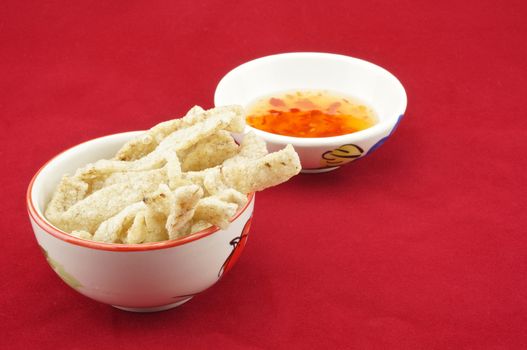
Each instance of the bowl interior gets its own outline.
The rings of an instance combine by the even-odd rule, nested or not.
[[[375,109],[378,115],[379,123],[392,121],[404,113],[406,106],[406,95],[402,84],[390,73],[384,69],[369,62],[347,56],[323,53],[288,53],[264,57],[248,62],[230,71],[219,83],[215,93],[215,105],[239,104],[246,106],[259,97],[282,91],[304,89],[324,89],[343,93],[361,99]]]
[[[44,165],[34,179],[32,189],[30,194],[35,210],[43,217],[43,213],[45,206],[49,201],[55,189],[63,175],[68,174],[72,174],[80,167],[88,163],[96,161],[100,159],[113,157],[122,145],[134,136],[140,135],[143,131],[134,131],[125,133],[117,134],[94,139],[78,145],[61,153]]]

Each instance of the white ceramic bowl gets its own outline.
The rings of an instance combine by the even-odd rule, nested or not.
[[[45,218],[43,214],[45,207],[63,174],[72,173],[79,167],[102,158],[111,158],[126,141],[142,132],[128,132],[94,139],[71,148],[52,159],[37,172],[30,183],[27,194],[27,204],[30,220],[37,240],[53,270],[70,286],[87,297],[130,311],[158,311],[178,306],[216,283],[235,263],[244,247],[249,229],[254,206],[254,194],[249,195],[249,203],[234,216],[228,229],[223,230],[213,227],[193,234],[178,240],[141,244],[112,244],[95,242],[76,238],[52,226]]]
[[[383,143],[394,130],[405,112],[407,101],[405,90],[397,78],[386,70],[370,62],[347,56],[325,53],[296,52],[273,55],[253,60],[236,67],[222,78],[215,91],[215,106],[238,104],[246,107],[259,98],[273,93],[294,90],[325,90],[339,92],[359,99],[367,103],[376,111],[379,122],[370,128],[355,133],[332,137],[314,138],[298,138],[269,133],[247,126],[245,132],[252,130],[266,140],[270,151],[280,150],[288,143],[292,144],[299,154],[304,172],[319,172],[332,170],[342,165],[369,154]],[[238,142],[243,136],[236,135]]]

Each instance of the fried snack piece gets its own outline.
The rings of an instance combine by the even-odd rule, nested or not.
[[[242,132],[244,124],[242,108],[230,106],[217,108],[207,111],[195,106],[184,118],[158,124],[143,135],[125,144],[113,160],[101,160],[78,169],[73,176],[64,176],[48,206],[45,214],[52,224],[76,237],[110,243],[138,244],[179,238],[215,225],[224,229],[229,225],[230,219],[248,202],[247,194],[284,182],[301,170],[298,156],[290,145],[281,151],[269,154],[264,141],[251,132],[245,136],[240,146],[235,143],[229,131]]]
[[[170,213],[167,218],[166,224],[166,228],[170,239],[175,239],[186,235],[190,229],[190,223],[199,204],[198,204],[203,194],[203,190],[197,185],[191,185],[177,188],[173,194],[173,198],[170,204]]]
[[[239,210],[246,204],[248,200],[247,196],[233,189],[226,189],[212,196],[204,198],[199,201],[193,220],[190,232],[196,232],[207,228],[213,225],[215,225],[223,229],[227,228],[231,219],[235,214]]]
[[[223,229],[227,228],[229,224],[229,220],[236,212],[238,208],[236,204],[223,201],[218,198],[214,197],[207,197],[200,200],[198,204],[194,214],[194,218],[199,221],[200,220],[206,221]]]
[[[221,166],[204,172],[202,175],[203,177],[200,175],[192,179],[192,181],[198,181],[201,185],[207,192],[210,195],[214,195],[228,189],[224,182],[223,177],[221,173]]]
[[[242,132],[244,127],[243,114],[243,109],[239,106],[230,106],[218,107],[208,111],[203,110],[200,106],[194,106],[187,114],[184,118],[171,120],[158,124],[152,128],[143,135],[126,143],[116,154],[115,159],[126,161],[136,160],[150,153],[159,145],[162,140],[175,131],[189,127],[203,122],[209,118],[213,118],[223,114],[232,114],[238,117],[232,119],[226,128],[228,131],[237,132]]]
[[[116,215],[101,223],[93,235],[93,240],[108,243],[122,243],[125,239],[128,230],[134,222],[137,214],[146,209],[146,205],[141,201],[128,206]]]
[[[93,236],[93,240],[109,243],[126,243],[133,244],[158,240],[159,237],[152,237],[149,233],[149,227],[153,222],[146,222],[149,215],[151,219],[157,216],[160,220],[155,221],[166,222],[165,227],[168,234],[168,239],[176,239],[186,234],[190,229],[190,222],[193,216],[203,192],[199,186],[193,185],[181,187],[172,192],[167,185],[160,185],[158,190],[152,195],[146,197],[141,201],[128,206],[118,213],[100,224]],[[156,222],[154,226],[158,226]]]
[[[256,191],[260,191],[264,189],[284,182],[300,172],[301,168],[299,157],[290,144],[283,149],[260,158],[246,161],[230,166],[225,166],[221,168],[221,173],[225,184],[229,187],[246,194]]]
[[[128,206],[143,199],[148,193],[152,193],[157,189],[158,185],[164,178],[154,173],[150,181],[138,182],[129,182],[119,183],[105,187],[95,192],[72,206],[56,218],[47,217],[51,223],[64,231],[69,232],[76,230],[81,230],[94,233],[101,223],[106,220],[115,215]]]
[[[145,215],[145,211],[139,211],[136,215],[131,226],[128,230],[126,235],[123,239],[123,243],[130,244],[137,244],[142,243],[146,240],[148,229],[146,223]]]
[[[243,123],[243,118],[241,113],[236,108],[217,108],[201,122],[192,125],[175,131],[164,138],[154,150],[143,157],[132,161],[110,160],[103,159],[79,169],[74,176],[85,182],[92,182],[97,179],[104,178],[115,172],[134,171],[141,171],[154,169],[162,167],[166,162],[167,154],[174,152],[178,153],[188,149],[196,144],[201,140],[206,138],[214,134],[220,130],[238,130],[238,125]]]
[[[138,213],[134,220],[134,224],[130,228],[126,237],[125,243],[136,243],[151,242],[169,239],[175,239],[187,234],[190,228],[190,223],[197,203],[203,193],[200,187],[194,185],[181,187],[172,193],[168,186],[162,184],[154,195],[147,197],[143,201],[147,206],[147,210],[143,212]],[[157,236],[156,231],[162,232]]]
[[[165,166],[162,168],[142,171],[132,172],[121,171],[112,173],[103,179],[91,183],[89,194],[109,186],[121,183],[127,183],[142,182],[151,181],[152,178],[163,179],[164,182],[168,179],[167,166]]]
[[[65,177],[54,194],[46,213],[47,217],[53,222],[58,222],[60,217],[67,209],[87,195],[111,184],[132,181],[143,181],[151,175],[147,173],[138,175],[133,173],[147,172],[158,169],[168,164],[168,176],[171,180],[171,185],[174,189],[178,184],[178,175],[181,171],[178,158],[174,155],[179,151],[184,151],[193,146],[201,140],[211,136],[225,128],[236,130],[243,121],[241,112],[234,108],[224,108],[212,113],[205,119],[196,122],[187,128],[179,129],[163,139],[155,150],[144,157],[134,161],[101,160],[77,170],[73,177]],[[219,136],[219,140],[225,140],[225,134]],[[220,160],[225,156],[220,156]]]
[[[232,188],[228,188],[221,191],[213,196],[221,200],[229,203],[233,203],[237,205],[237,210],[238,210],[244,207],[248,200],[248,197],[242,193]]]
[[[208,221],[200,220],[193,220],[191,224],[190,234],[198,232],[206,229],[214,225],[211,225],[213,224],[206,222]]]
[[[209,194],[215,194],[227,188],[232,188],[244,194],[257,191],[283,183],[300,172],[301,168],[299,157],[290,144],[283,149],[256,159],[240,159],[234,162],[229,162],[225,165],[209,169],[199,172],[192,172],[184,173],[183,175],[186,180],[204,187]]]
[[[238,146],[228,131],[222,130],[201,141],[181,154],[180,153],[182,171],[199,171],[207,168],[214,167],[221,164],[238,153]]]
[[[147,207],[143,214],[144,216],[144,227],[140,228],[144,230],[144,234],[135,235],[143,239],[143,242],[155,242],[168,239],[168,233],[165,227],[168,213],[170,209],[169,198],[172,198],[172,194],[169,188],[166,184],[160,184],[157,191],[146,197],[143,200]],[[129,240],[134,239],[133,235]]]
[[[168,233],[165,227],[166,223],[166,217],[163,213],[155,212],[148,208],[145,213],[146,236],[144,242],[154,242],[163,241],[168,239]]]
[[[184,118],[171,120],[160,123],[155,126],[142,135],[128,142],[119,150],[114,158],[116,160],[129,161],[136,160],[144,156],[153,151],[166,136],[178,129],[203,121],[206,117],[205,110],[198,106],[195,106],[189,110]]]
[[[238,154],[227,160],[223,163],[224,166],[228,166],[251,159],[257,159],[262,157],[268,154],[268,152],[265,141],[257,136],[254,132],[248,132],[244,137],[241,143]]]
[[[89,240],[93,240],[93,236],[91,233],[84,231],[80,230],[80,231],[75,230],[71,232],[71,235],[76,237],[79,238]]]
[[[236,155],[224,161],[222,165],[225,167],[229,167],[240,166],[249,160],[260,158],[268,154],[267,148],[264,140],[256,136],[254,133],[250,132],[243,139]],[[214,168],[209,168],[202,171],[190,171],[183,174],[183,181],[185,181],[197,184],[203,187],[208,195],[213,195],[227,188],[223,181],[223,178],[219,170],[219,166]]]
[[[59,184],[46,208],[45,215],[50,222],[55,223],[59,221],[62,214],[63,213],[76,203],[84,198],[89,188],[88,184],[76,178],[65,175],[62,178]]]

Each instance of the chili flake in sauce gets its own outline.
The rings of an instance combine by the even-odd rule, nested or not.
[[[254,128],[280,135],[299,137],[327,137],[343,135],[363,130],[370,127],[376,123],[377,119],[373,109],[356,99],[324,90],[287,92],[260,99],[248,107],[247,123]]]

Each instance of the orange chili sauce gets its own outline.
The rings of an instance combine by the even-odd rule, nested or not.
[[[259,99],[249,106],[246,120],[249,125],[255,128],[272,133],[287,136],[312,138],[337,136],[356,132],[370,127],[376,123],[377,119],[373,109],[354,98],[323,90],[306,90],[281,93]]]

